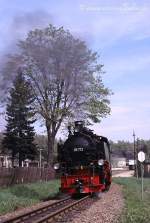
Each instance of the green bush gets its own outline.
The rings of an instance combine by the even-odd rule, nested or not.
[[[45,182],[41,182],[29,184],[19,185],[12,186],[5,189],[0,188],[0,214],[4,214],[13,211],[22,207],[25,207],[30,206],[43,200],[48,198],[53,197],[58,193],[59,189],[59,180],[51,180],[53,181]]]

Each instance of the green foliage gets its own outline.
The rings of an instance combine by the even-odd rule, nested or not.
[[[100,121],[101,119],[105,117],[109,114],[110,114],[110,108],[109,106],[110,102],[108,99],[108,95],[112,94],[111,93],[111,91],[107,88],[104,87],[102,80],[100,76],[93,78],[93,81],[91,81],[90,85],[87,89],[87,101],[84,103],[86,103],[85,110],[87,110],[87,117],[93,121],[95,123],[101,122]]]
[[[122,140],[122,141],[120,140],[117,142],[110,141],[112,151],[114,154],[118,154],[131,159],[132,158],[133,160],[134,153],[133,155],[134,151],[134,147],[133,142],[126,141]],[[136,143],[137,152],[141,150],[142,150],[148,155],[147,159],[149,157],[150,159],[150,140],[148,140],[138,139],[138,147],[137,144],[137,140]]]
[[[36,147],[34,143],[33,144],[35,132],[34,134],[34,127],[31,125],[36,121],[33,119],[34,115],[34,111],[32,107],[32,103],[34,102],[34,98],[31,89],[31,87],[28,81],[27,82],[21,72],[17,76],[13,83],[13,86],[10,91],[10,96],[8,99],[7,110],[6,115],[7,113],[7,121],[6,132],[4,133],[5,137],[4,136],[3,142],[4,148],[10,150],[12,154],[12,158],[13,158],[17,155],[19,155],[19,164],[21,164],[21,162],[27,158],[32,159],[35,157],[36,153]]]
[[[120,141],[116,142],[111,141],[110,144],[111,142],[111,147],[113,151],[118,150],[133,150],[133,143],[127,141],[119,140]]]
[[[22,185],[18,185],[4,189],[0,189],[0,214],[2,214],[13,211],[19,208],[23,207],[27,207],[39,202],[47,198],[53,197],[58,193],[59,189],[59,180],[51,180],[53,181],[45,182],[41,182],[29,184]]]
[[[89,50],[85,42],[75,38],[68,30],[64,30],[64,27],[59,28],[49,25],[49,27],[42,29],[37,29],[29,32],[26,41],[20,41],[19,46],[22,52],[22,58],[25,63],[27,69],[23,72],[28,76],[36,94],[38,110],[44,119],[47,117],[56,127],[53,132],[57,131],[57,125],[69,116],[72,117],[79,116],[79,110],[82,118],[89,118],[96,122],[110,113],[109,102],[108,96],[112,93],[106,88],[105,88],[101,78],[102,69],[103,65],[98,64],[98,54]],[[40,83],[36,81],[40,79]]]
[[[149,223],[150,221],[150,186],[149,188],[150,183],[150,179],[144,179],[144,198],[142,202],[141,199],[141,183],[140,179],[138,180],[135,178],[114,178],[114,182],[115,182],[124,186],[123,189],[125,201],[125,210],[121,219],[120,218],[120,223]]]

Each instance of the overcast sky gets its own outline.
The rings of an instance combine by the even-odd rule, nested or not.
[[[104,69],[106,72],[103,76],[104,85],[113,90],[114,94],[111,98],[111,106],[112,110],[111,114],[108,118],[103,119],[101,123],[93,126],[93,128],[97,134],[106,136],[113,140],[133,140],[132,134],[134,129],[137,136],[144,139],[150,139],[149,129],[150,129],[150,59],[150,0],[146,1],[130,0],[115,1],[99,0],[63,0],[59,1],[51,0],[0,0],[0,65],[2,66],[4,59],[4,55],[9,52],[15,52],[17,40],[25,37],[26,33],[31,29],[38,27],[44,27],[51,23],[56,26],[64,26],[65,29],[69,29],[72,34],[79,37],[87,42],[88,46],[100,54],[100,63],[104,64]],[[1,116],[0,130],[4,130],[4,123]]]

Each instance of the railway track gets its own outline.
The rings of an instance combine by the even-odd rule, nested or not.
[[[67,213],[69,211],[73,209],[79,205],[84,205],[82,204],[86,203],[89,198],[89,196],[87,196],[83,198],[78,200],[74,200],[69,197],[57,202],[50,204],[47,205],[41,208],[38,208],[34,210],[28,212],[24,214],[21,214],[17,216],[10,218],[1,222],[2,223],[40,223],[55,222],[55,219],[59,219],[64,217],[62,216]]]

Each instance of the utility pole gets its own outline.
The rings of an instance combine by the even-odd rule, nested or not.
[[[137,176],[136,174],[138,180],[138,159],[139,145],[139,139],[137,137],[137,142],[136,155],[136,168]]]
[[[136,149],[135,146],[136,148],[135,141],[135,136],[136,136],[134,131],[133,129],[133,133],[134,147],[134,175],[137,176],[136,167]]]

